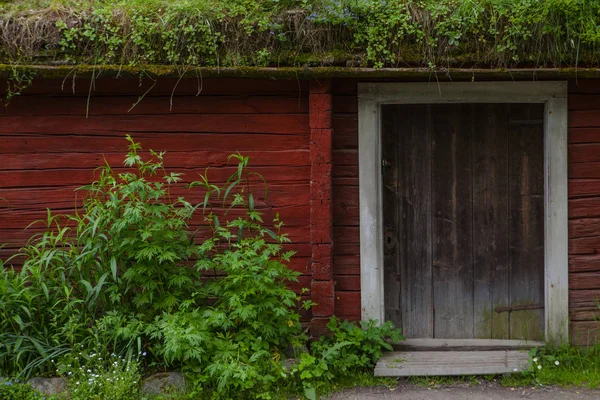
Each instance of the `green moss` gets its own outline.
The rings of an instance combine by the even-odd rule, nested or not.
[[[600,44],[600,11],[594,1],[538,0],[328,0],[219,0],[19,0],[0,4],[0,21],[4,29],[0,37],[0,59],[24,64],[119,65],[122,71],[130,67],[137,71],[146,70],[157,76],[176,74],[194,66],[211,67],[314,67],[327,66],[424,67],[432,69],[471,67],[504,68],[519,66],[536,68],[584,66],[588,68],[598,66],[600,59],[597,49]]]

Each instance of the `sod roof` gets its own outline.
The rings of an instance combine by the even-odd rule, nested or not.
[[[600,0],[13,0],[0,0],[0,74],[6,74],[20,66],[28,66],[42,72],[51,70],[68,71],[77,66],[91,72],[105,68],[118,72],[187,73],[199,67],[206,71],[275,74],[273,67],[286,74],[298,74],[307,69],[323,74],[351,75],[365,68],[400,71],[406,69],[424,74],[428,71],[459,69],[463,70],[538,69],[595,71],[600,65]]]

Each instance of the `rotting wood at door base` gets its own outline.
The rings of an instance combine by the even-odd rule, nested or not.
[[[439,376],[462,375],[478,375],[499,374],[523,371],[529,367],[529,357],[526,350],[497,350],[495,351],[396,351],[385,354],[376,365],[374,372],[375,376]]]

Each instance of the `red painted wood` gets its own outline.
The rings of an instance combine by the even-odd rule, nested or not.
[[[596,321],[575,321],[570,324],[571,341],[574,345],[587,346],[594,345],[600,341],[600,322]]]
[[[582,219],[569,220],[569,238],[573,239],[577,238],[593,236],[600,236],[600,218],[582,218]]]
[[[139,100],[139,96],[115,96],[91,97],[88,109],[87,104],[88,96],[73,96],[53,97],[51,102],[44,96],[17,96],[5,107],[0,108],[0,116],[6,115],[19,116],[86,116],[86,110],[89,116],[104,115],[145,115],[194,114],[308,114],[308,100],[306,96],[261,96],[247,95],[233,95],[176,96],[172,100],[171,96],[149,96],[132,108],[133,104]]]
[[[593,289],[600,288],[600,272],[581,272],[579,273],[571,273],[569,276],[569,289],[574,290],[589,289]]]
[[[108,132],[124,132],[135,133],[162,132],[166,133],[181,132],[201,133],[205,132],[228,133],[262,133],[285,134],[308,134],[308,119],[306,115],[298,114],[274,114],[270,115],[260,114],[179,114],[175,115],[121,115],[91,116],[87,118],[83,116],[38,116],[34,117],[16,116],[0,116],[0,134],[31,133],[50,134],[85,134],[104,135]]]
[[[569,218],[587,218],[596,217],[600,216],[600,197],[588,197],[590,198],[572,199],[569,200]]]
[[[188,78],[180,80],[171,78],[162,78],[155,80],[146,78],[140,79],[133,79],[101,78],[96,80],[91,93],[92,97],[105,95],[122,94],[150,97],[155,96],[178,96],[185,95],[189,96],[223,95],[229,94],[234,95],[247,94],[256,95],[260,94],[281,95],[307,95],[309,82],[295,79],[237,79],[233,78],[221,79],[198,79]],[[25,96],[37,94],[57,96],[71,96],[75,95],[87,97],[90,92],[90,79],[70,79],[66,80],[60,79],[34,79],[33,84],[22,92]]]
[[[331,113],[332,101],[330,81],[326,80],[321,82],[311,82],[309,98],[310,126],[310,160],[311,170],[310,193],[310,241],[313,247],[312,254],[312,275],[311,298],[317,305],[312,308],[313,317],[328,317],[334,315],[334,286],[332,278],[332,158],[332,144]],[[322,321],[315,321],[315,326],[310,328],[318,330],[323,328]]]
[[[569,239],[568,248],[569,246],[569,255],[585,255],[600,254],[600,236],[596,236],[594,237],[579,238],[573,239]]]
[[[353,321],[357,321],[361,319],[361,313],[360,309],[361,305],[360,292],[349,292],[339,291],[336,292],[335,307],[335,314],[342,319],[347,319]]]
[[[568,185],[568,194],[570,198],[587,197],[596,196],[600,196],[600,180],[596,180],[588,179],[586,180],[570,179]]]
[[[313,280],[311,286],[311,300],[318,304],[312,307],[313,316],[320,317],[328,317],[334,315],[334,285],[332,280],[320,281]]]
[[[600,162],[586,162],[582,163],[570,164],[568,168],[568,177],[571,179],[596,179],[600,178]]]
[[[154,149],[158,151],[175,152],[189,152],[191,148],[203,151],[217,151],[227,153],[235,152],[241,149],[245,151],[287,151],[308,150],[309,136],[295,135],[271,135],[259,133],[247,134],[234,133],[230,134],[190,133],[138,134],[132,135],[134,139],[142,144],[145,149]],[[87,137],[82,135],[72,136],[34,135],[0,136],[0,154],[64,153],[68,151],[75,153],[123,153],[126,148],[125,131],[107,132],[107,136],[95,137]],[[198,160],[198,165],[202,166],[202,160]]]
[[[360,276],[356,275],[334,275],[333,277],[335,284],[336,291],[360,291],[361,287],[360,286]]]
[[[600,95],[596,94],[571,94],[568,98],[568,106],[569,110],[596,110],[600,109]]]
[[[3,154],[0,166],[0,171],[10,170],[53,169],[59,168],[66,169],[94,169],[105,162],[114,167],[122,166],[124,158],[124,152],[99,154],[91,153],[58,153],[47,156],[31,157],[29,153],[11,154]],[[197,169],[201,159],[202,164],[214,168],[234,165],[233,161],[227,162],[227,158],[233,152],[221,151],[210,151],[201,150],[193,152],[168,152],[165,156],[166,168],[170,170]],[[251,167],[296,166],[303,166],[309,163],[309,150],[281,151],[259,151],[246,151],[242,154],[251,158]],[[142,157],[149,158],[148,152],[141,152]]]
[[[569,144],[594,143],[600,143],[600,128],[570,128],[568,134],[568,140]]]
[[[334,267],[333,271],[334,275],[360,275],[360,258],[356,255],[335,255],[333,263]]]
[[[569,272],[581,272],[596,271],[600,271],[600,254],[595,254],[591,255],[569,255]]]

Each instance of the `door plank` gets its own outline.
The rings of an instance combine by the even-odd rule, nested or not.
[[[402,322],[401,295],[401,279],[399,259],[400,255],[398,239],[398,217],[402,212],[402,204],[399,200],[398,189],[398,149],[400,145],[399,140],[401,136],[399,131],[404,113],[402,108],[396,105],[384,105],[382,109],[382,157],[386,164],[382,166],[383,181],[384,239],[384,293],[385,319],[393,322],[397,328],[401,329],[405,327]]]
[[[543,125],[530,123],[541,112],[542,105],[510,104],[511,114],[509,140],[509,193],[510,293],[510,306],[544,303],[544,230],[543,226],[544,198]],[[544,309],[510,311],[510,339],[542,340],[544,328]]]
[[[509,115],[508,104],[478,104],[473,106],[473,240],[474,284],[474,330],[476,338],[509,339],[509,322],[508,313],[495,313],[495,307],[509,305],[508,220],[508,133]]]
[[[472,106],[466,104],[432,105],[432,114],[434,119],[433,140],[433,259],[434,338],[473,338],[473,264],[472,241],[472,167],[471,130]]]
[[[431,105],[411,105],[408,107],[404,106],[404,121],[398,121],[398,126],[402,128],[398,157],[400,163],[399,178],[399,188],[401,195],[399,208],[401,212],[399,220],[400,244],[400,265],[402,285],[401,297],[404,333],[406,337],[431,338],[433,333],[432,253],[431,186],[431,154],[432,142]]]

